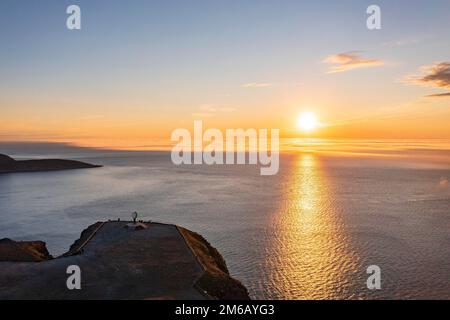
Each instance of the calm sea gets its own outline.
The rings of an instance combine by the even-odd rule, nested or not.
[[[339,157],[306,152],[283,153],[278,176],[259,176],[259,168],[251,166],[173,166],[168,152],[92,152],[78,159],[105,166],[97,169],[36,173],[0,174],[0,238],[9,237],[18,240],[44,240],[53,255],[65,252],[84,228],[98,220],[113,219],[129,219],[131,212],[138,211],[140,218],[178,224],[200,233],[223,254],[232,274],[246,285],[253,298],[270,299],[450,298],[450,163],[445,161],[415,161],[410,157],[356,157]],[[370,264],[381,267],[382,290],[370,290],[366,288],[367,268]]]

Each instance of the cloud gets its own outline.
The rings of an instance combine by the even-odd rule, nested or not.
[[[214,105],[209,104],[205,104],[200,106],[200,110],[205,112],[209,112],[211,113],[216,112],[217,107]]]
[[[408,38],[404,38],[391,41],[383,43],[383,46],[392,47],[400,47],[415,44],[421,42],[421,38],[417,37],[406,37]]]
[[[271,87],[272,85],[271,83],[257,82],[254,82],[250,83],[246,83],[241,85],[241,87],[246,88],[264,88]]]
[[[450,88],[450,61],[443,62],[437,63],[427,66],[423,66],[420,68],[421,74],[419,75],[407,76],[405,80],[407,83],[419,85],[429,86],[441,88]]]
[[[357,52],[348,52],[327,56],[322,62],[330,64],[336,64],[331,67],[328,73],[335,73],[348,71],[353,69],[371,67],[380,66],[384,64],[381,60],[373,59],[365,59],[359,56]]]
[[[223,107],[218,109],[220,110],[218,111],[226,113],[237,111],[236,110],[235,108],[227,107]]]
[[[445,177],[441,177],[439,182],[439,186],[442,188],[448,188],[449,186],[449,180]]]
[[[200,113],[192,113],[192,116],[196,118],[209,118],[213,116],[215,114],[211,113],[205,113],[207,112],[203,113],[199,112]]]
[[[435,97],[450,97],[450,92],[445,92],[447,93],[439,93],[427,95],[426,97],[434,98]]]
[[[198,118],[209,118],[214,116],[219,113],[228,113],[233,112],[236,110],[235,108],[218,105],[210,104],[204,104],[199,107],[199,112],[192,113],[192,116]]]

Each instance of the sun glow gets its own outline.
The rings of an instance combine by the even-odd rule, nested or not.
[[[311,112],[305,112],[300,114],[297,120],[297,127],[303,131],[309,132],[317,128],[318,127],[318,123],[317,118],[315,114]]]

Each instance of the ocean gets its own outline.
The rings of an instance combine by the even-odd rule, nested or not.
[[[293,150],[281,153],[279,174],[272,176],[260,176],[258,166],[240,165],[210,166],[206,165],[176,166],[170,162],[170,152],[118,152],[96,150],[85,154],[63,153],[56,155],[102,165],[102,168],[52,172],[0,174],[0,238],[8,237],[17,240],[44,240],[52,255],[64,253],[85,228],[98,220],[117,219],[131,219],[131,212],[137,211],[140,219],[179,224],[201,234],[224,256],[231,274],[247,287],[253,299],[450,299],[450,164],[446,159],[439,161],[427,154],[423,161],[418,161],[407,152],[384,152],[384,156],[336,154]],[[368,289],[366,283],[368,276],[367,267],[377,265],[381,271],[381,289]],[[19,152],[13,156],[26,158],[43,157]]]

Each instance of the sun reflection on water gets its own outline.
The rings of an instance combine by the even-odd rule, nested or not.
[[[281,202],[281,207],[273,216],[272,224],[274,231],[269,252],[268,263],[269,272],[268,277],[274,292],[282,299],[329,299],[347,297],[352,299],[352,294],[349,288],[351,277],[356,273],[357,257],[352,253],[349,240],[343,227],[340,210],[331,200],[332,186],[328,183],[325,172],[321,167],[319,160],[313,154],[302,154],[292,164],[285,186],[284,198]]]

